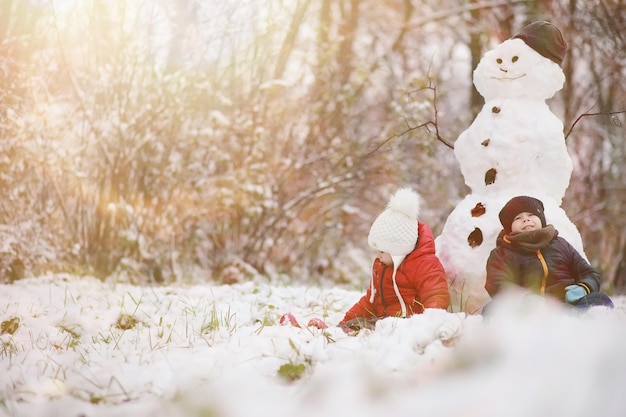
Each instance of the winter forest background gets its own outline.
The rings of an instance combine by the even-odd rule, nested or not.
[[[482,107],[482,97],[473,89],[471,73],[484,53],[532,20],[549,20],[561,29],[570,46],[563,64],[567,84],[548,104],[563,122],[568,148],[576,166],[562,206],[581,232],[589,260],[602,272],[606,291],[626,290],[626,83],[626,2],[622,0],[485,1],[457,0],[54,0],[0,0],[0,281],[11,282],[29,276],[61,271],[140,283],[208,281],[235,283],[259,272],[269,277],[290,277],[302,283],[324,280],[339,283],[356,283],[367,280],[370,254],[366,241],[368,227],[397,187],[409,185],[423,196],[422,217],[438,236],[449,213],[468,192],[450,146]]]

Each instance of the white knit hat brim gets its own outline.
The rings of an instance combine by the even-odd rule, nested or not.
[[[378,251],[387,253],[394,257],[399,257],[403,258],[415,249],[415,244],[417,240],[417,224],[415,224],[415,239],[410,239],[405,242],[396,242],[382,239],[377,235],[376,231],[368,236],[368,242],[369,246]]]

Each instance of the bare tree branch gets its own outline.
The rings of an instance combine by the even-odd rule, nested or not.
[[[399,138],[417,129],[425,128],[429,133],[434,134],[436,138],[450,149],[454,149],[453,143],[443,137],[440,133],[438,122],[438,111],[437,102],[438,98],[437,91],[437,87],[432,85],[433,84],[429,81],[429,85],[409,92],[406,94],[411,94],[426,90],[431,90],[433,94],[433,103],[434,115],[433,119],[417,125],[412,125],[406,117],[404,117],[404,122],[406,126],[406,129],[399,133],[395,133],[389,136],[368,153],[364,155],[364,158],[370,157],[385,145],[394,139]],[[433,128],[434,132],[430,129]]]
[[[565,140],[567,140],[569,136],[572,132],[577,123],[584,117],[590,116],[609,115],[613,116],[617,114],[621,114],[626,113],[626,110],[620,110],[622,111],[606,112],[602,112],[590,113],[586,112],[577,117],[577,118],[573,123],[565,136]],[[615,124],[618,126],[621,126],[621,123],[619,123],[619,120],[615,121],[617,119],[613,119]],[[592,105],[592,107],[590,109],[594,107]]]
[[[413,28],[422,26],[435,21],[444,20],[450,17],[461,15],[466,12],[476,11],[482,9],[488,9],[506,6],[510,6],[514,4],[520,4],[527,3],[527,0],[517,0],[515,1],[494,1],[490,2],[488,1],[476,3],[472,3],[457,7],[452,8],[428,15],[418,19],[412,20],[406,23],[406,25]]]

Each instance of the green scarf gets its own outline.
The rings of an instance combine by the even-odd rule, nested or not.
[[[558,236],[558,231],[550,224],[541,229],[529,231],[513,233],[504,236],[504,240],[508,243],[521,249],[525,252],[534,253],[538,250],[547,246],[552,240]]]

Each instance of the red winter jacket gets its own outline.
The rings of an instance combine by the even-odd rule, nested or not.
[[[418,247],[408,254],[399,267],[396,274],[396,282],[407,309],[407,316],[423,313],[425,308],[431,308],[448,309],[450,297],[444,269],[435,253],[435,244],[432,232],[427,224],[418,221],[418,230],[419,236]],[[393,265],[385,265],[377,258],[374,262],[372,270],[372,280],[365,295],[346,313],[339,325],[356,318],[379,318],[402,315],[401,305],[394,290],[392,279]],[[375,288],[374,301],[370,303],[371,287]]]

